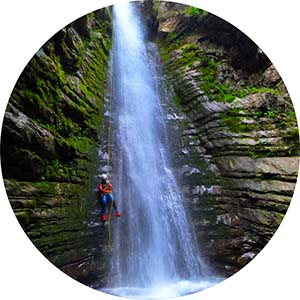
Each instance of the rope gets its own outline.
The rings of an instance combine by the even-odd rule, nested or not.
[[[111,147],[110,148],[111,140],[111,120],[109,119],[108,130],[108,151],[107,149],[108,153],[107,166],[107,174],[109,174],[110,161],[110,157]],[[112,92],[109,98],[110,105],[109,108],[109,117],[110,118],[112,107]]]
[[[111,238],[111,233],[110,224],[112,212],[112,206],[113,208],[112,201],[111,202],[109,215],[108,222],[108,247],[111,253],[112,253]]]
[[[111,149],[111,120],[112,102],[112,91],[111,89],[111,94],[109,98],[109,102],[110,102],[109,106],[109,110],[108,133],[108,146],[107,153],[108,151],[107,168],[107,174],[109,174],[110,163]],[[113,200],[111,200],[110,209],[108,220],[108,247],[111,253],[112,253],[111,238],[111,229],[110,225],[112,213],[113,204]]]

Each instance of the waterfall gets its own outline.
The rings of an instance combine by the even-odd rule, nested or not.
[[[134,3],[121,3],[113,7],[114,39],[112,54],[113,60],[113,107],[114,141],[116,148],[114,164],[114,192],[116,200],[122,215],[114,225],[113,240],[113,249],[107,287],[103,291],[122,296],[139,297],[148,298],[177,296],[200,290],[213,284],[207,278],[211,275],[208,267],[202,260],[195,237],[194,230],[189,221],[183,203],[184,196],[171,168],[170,155],[168,148],[168,130],[165,123],[165,116],[159,81],[160,77],[157,66],[157,51],[154,45],[146,41],[144,28]]]

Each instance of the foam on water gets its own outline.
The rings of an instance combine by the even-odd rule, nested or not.
[[[212,278],[214,279],[199,281],[201,282],[194,282],[186,280],[181,281],[172,283],[162,283],[155,286],[150,287],[146,288],[134,287],[124,287],[108,288],[103,290],[103,291],[113,295],[125,297],[131,299],[143,299],[147,300],[154,299],[170,299],[194,293],[201,291],[210,287],[218,283],[223,280],[220,278]]]

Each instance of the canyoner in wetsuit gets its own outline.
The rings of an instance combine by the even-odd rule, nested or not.
[[[99,194],[101,201],[102,211],[102,215],[101,219],[105,222],[107,218],[106,212],[107,210],[108,204],[112,205],[113,208],[115,212],[116,217],[120,217],[121,213],[117,210],[117,206],[113,198],[112,191],[113,190],[112,185],[109,181],[106,174],[102,174],[104,175],[101,175],[101,182],[98,187],[99,189]]]

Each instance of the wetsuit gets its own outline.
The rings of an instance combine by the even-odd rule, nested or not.
[[[117,212],[117,207],[115,202],[113,198],[112,191],[113,190],[112,185],[109,181],[106,181],[102,180],[102,181],[99,185],[99,193],[101,198],[102,214],[103,216],[104,214],[105,216],[108,203],[112,203],[114,211]]]

